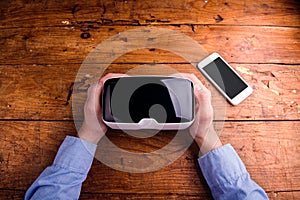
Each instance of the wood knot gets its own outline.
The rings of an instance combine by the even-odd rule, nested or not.
[[[217,23],[218,23],[224,20],[224,18],[220,15],[219,14],[214,18],[216,22]]]
[[[91,34],[88,32],[83,32],[81,35],[82,40],[83,39],[87,39],[91,37]]]

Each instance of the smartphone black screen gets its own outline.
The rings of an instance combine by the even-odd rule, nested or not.
[[[180,123],[192,121],[194,116],[194,99],[193,86],[192,82],[186,79],[170,77],[124,77],[120,78],[115,78],[107,80],[104,85],[102,110],[103,108],[103,119],[108,122],[129,123],[137,123],[146,118],[153,118],[159,123]]]
[[[232,99],[241,92],[247,87],[246,83],[236,75],[232,69],[228,67],[228,66],[221,58],[217,58],[202,69],[214,80],[214,81],[227,95],[228,96]]]

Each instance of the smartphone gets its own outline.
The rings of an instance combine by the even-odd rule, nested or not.
[[[199,62],[197,66],[200,71],[218,90],[232,105],[237,105],[247,98],[253,91],[251,87],[232,67],[217,53],[213,53],[200,62]]]

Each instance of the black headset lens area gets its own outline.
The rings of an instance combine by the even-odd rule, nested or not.
[[[180,123],[191,122],[194,118],[194,101],[193,83],[188,79],[173,77],[162,77],[152,76],[136,77],[125,77],[108,79],[104,84],[103,99],[102,98],[103,119],[108,122],[125,123],[138,123],[143,119],[147,119],[151,118],[154,119],[159,123]]]

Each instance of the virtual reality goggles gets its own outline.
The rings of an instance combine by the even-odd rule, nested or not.
[[[114,129],[130,130],[145,129],[174,130],[186,129],[193,123],[194,119],[195,100],[194,93],[193,84],[190,80],[183,78],[164,76],[133,76],[129,77],[112,78],[105,81],[102,97],[102,115],[104,123],[108,126]]]

